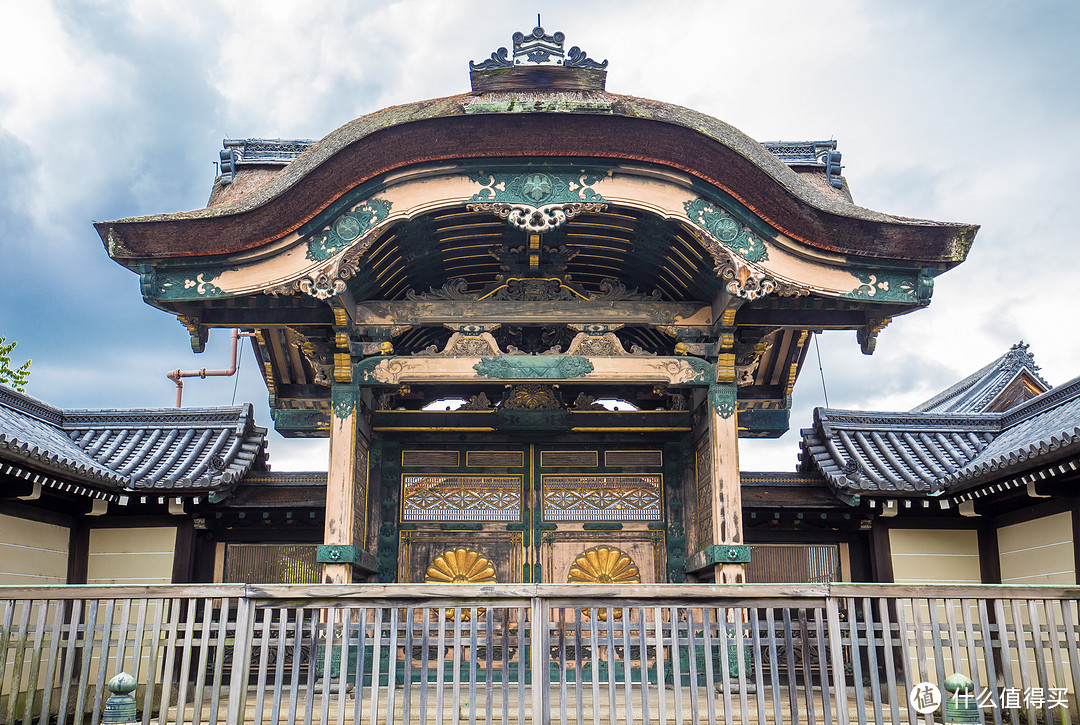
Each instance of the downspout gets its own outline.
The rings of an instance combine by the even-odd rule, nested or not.
[[[242,332],[237,328],[233,328],[232,332],[231,343],[230,363],[228,368],[223,370],[208,370],[204,368],[192,371],[184,371],[180,369],[170,371],[166,374],[169,379],[176,383],[176,398],[175,407],[180,408],[182,404],[183,383],[182,378],[187,377],[198,377],[204,379],[209,376],[231,376],[235,374],[237,369],[237,363],[238,341],[240,337],[252,338],[256,334],[251,332]]]

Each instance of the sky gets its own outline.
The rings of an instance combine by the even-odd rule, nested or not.
[[[810,425],[815,405],[868,410],[907,410],[1025,341],[1049,382],[1056,385],[1080,375],[1079,252],[1072,226],[1080,189],[1069,148],[1080,136],[1080,2],[783,0],[772,2],[618,0],[506,2],[408,0],[371,2],[49,1],[0,0],[0,335],[18,341],[13,362],[33,359],[28,393],[60,408],[172,406],[175,390],[166,370],[228,367],[228,331],[213,331],[205,354],[191,353],[187,333],[174,318],[142,302],[137,276],[110,260],[90,222],[205,207],[223,138],[320,138],[351,119],[388,106],[468,91],[468,61],[485,59],[517,31],[531,31],[538,11],[547,32],[560,31],[595,59],[608,59],[608,90],[683,105],[722,119],[760,141],[836,139],[856,204],[895,215],[982,225],[967,262],[937,279],[931,307],[897,319],[880,334],[875,355],[862,356],[852,331],[820,335],[820,363],[813,349],[794,392],[790,432],[774,442],[744,441],[740,451],[742,470],[795,470],[800,428]],[[271,428],[266,392],[249,348],[243,351],[238,377],[186,381],[184,406],[253,402],[258,423]],[[326,470],[326,440],[288,440],[270,433],[270,463],[275,470]]]

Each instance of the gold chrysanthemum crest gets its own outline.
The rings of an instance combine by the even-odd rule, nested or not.
[[[436,557],[428,567],[425,578],[425,583],[445,583],[457,584],[496,583],[495,570],[489,559],[479,552],[471,549],[459,548],[448,550]]]
[[[590,548],[580,554],[569,569],[568,583],[604,584],[617,583],[640,583],[640,571],[630,556],[618,548],[604,545]]]

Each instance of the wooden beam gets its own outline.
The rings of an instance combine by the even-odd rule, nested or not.
[[[66,584],[86,584],[88,571],[89,541],[89,527],[76,522],[69,530],[68,557],[66,579]]]
[[[195,539],[193,522],[190,518],[177,525],[172,574],[172,583],[187,583],[192,581],[194,570],[194,553]]]
[[[894,577],[891,555],[891,545],[889,535],[889,527],[880,519],[875,519],[871,530],[872,554],[871,568],[877,583],[893,583]]]
[[[319,307],[247,308],[235,307],[233,308],[205,308],[196,312],[201,324],[208,327],[257,327],[261,328],[280,327],[293,327],[309,325],[333,325],[333,311],[328,307]]]
[[[978,549],[980,561],[980,578],[982,584],[1001,584],[1000,561],[1000,555],[997,534],[997,529],[995,525],[985,526],[979,528],[977,533]]]
[[[569,355],[538,355],[528,356],[502,355],[488,358],[433,356],[388,356],[367,358],[356,364],[353,379],[363,385],[435,384],[469,382],[498,383],[548,383],[565,382],[585,384],[625,385],[660,384],[676,386],[699,386],[709,384],[714,366],[697,357],[642,356],[584,357]]]
[[[593,301],[481,301],[464,300],[432,301],[410,300],[406,301],[365,301],[357,304],[354,319],[358,327],[384,327],[459,324],[466,320],[469,324],[550,324],[591,323],[699,327],[704,334],[712,323],[711,307],[707,304],[645,301],[615,301],[606,303]]]
[[[786,327],[796,329],[855,329],[867,324],[867,312],[863,310],[809,309],[788,309],[750,308],[744,307],[739,311],[736,321],[738,327],[751,326]]]
[[[281,383],[276,386],[276,400],[278,404],[285,402],[305,402],[321,400],[329,400],[331,391],[329,386],[314,384]]]

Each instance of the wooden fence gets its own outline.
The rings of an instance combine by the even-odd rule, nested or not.
[[[173,586],[0,588],[0,716],[4,723],[50,721],[63,725],[100,723],[109,679],[121,670],[135,675],[141,723],[502,723],[756,723],[941,722],[942,713],[918,714],[933,694],[919,682],[941,687],[949,675],[959,672],[974,680],[975,718],[987,723],[1077,722],[1076,693],[1080,678],[1078,588],[1043,587],[842,585],[642,586],[622,587],[554,585],[457,586],[369,585],[355,586]]]

